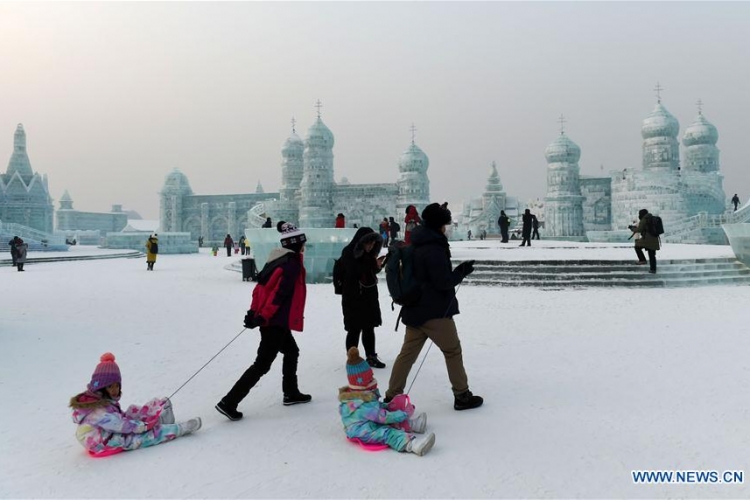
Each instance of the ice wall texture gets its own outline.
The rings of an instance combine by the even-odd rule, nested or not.
[[[580,147],[567,137],[563,131],[545,150],[545,156],[547,163],[547,195],[545,199],[545,237],[579,239],[585,238],[583,216],[583,198],[581,191],[578,162],[581,155]]]

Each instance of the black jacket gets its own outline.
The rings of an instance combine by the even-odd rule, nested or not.
[[[501,215],[498,220],[498,224],[500,227],[500,229],[504,231],[508,229],[510,224],[510,220],[508,216],[506,215]]]
[[[459,313],[458,303],[455,292],[455,287],[463,280],[464,276],[460,271],[452,269],[449,245],[446,236],[425,226],[418,226],[411,234],[411,243],[414,247],[413,268],[415,279],[421,283],[422,293],[420,298],[416,305],[402,307],[402,320],[404,324],[415,327],[419,326],[432,319],[450,318]]]
[[[524,213],[522,217],[522,235],[527,237],[530,236],[532,229],[533,221],[536,217],[532,214],[528,214]]]
[[[383,241],[381,236],[370,228],[364,227],[359,229],[350,243],[342,251],[341,259],[342,273],[342,309],[345,329],[349,331],[380,326],[382,322],[377,284],[378,280],[376,275],[380,272],[376,260],[382,246]],[[368,254],[364,250],[364,245],[369,242],[376,243]]]

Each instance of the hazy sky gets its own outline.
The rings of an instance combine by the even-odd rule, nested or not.
[[[78,210],[107,211],[114,202],[138,211],[146,218],[158,218],[158,193],[169,170],[180,167],[198,194],[253,192],[259,179],[267,191],[279,190],[281,147],[290,130],[290,118],[295,115],[301,136],[314,121],[316,99],[323,101],[322,118],[335,135],[334,162],[336,180],[346,175],[351,182],[396,182],[398,157],[410,143],[410,124],[417,125],[417,144],[429,155],[432,198],[457,202],[483,193],[492,160],[496,161],[506,193],[526,199],[546,195],[545,147],[558,136],[558,115],[565,113],[567,135],[582,147],[581,174],[641,167],[641,123],[655,105],[654,85],[663,85],[663,103],[681,123],[680,136],[696,115],[695,100],[703,99],[705,117],[718,127],[726,194],[750,197],[750,161],[745,157],[750,106],[750,3],[316,3],[0,3],[0,169],[8,165],[16,123],[24,123],[33,169],[47,175],[55,204],[68,188]]]

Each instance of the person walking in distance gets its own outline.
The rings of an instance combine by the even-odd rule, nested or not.
[[[734,211],[737,211],[740,203],[740,198],[739,200],[738,194],[734,194],[733,198],[731,200],[734,206]]]
[[[222,414],[233,421],[241,419],[243,414],[236,409],[238,405],[269,370],[278,353],[283,353],[282,377],[283,404],[287,406],[311,402],[312,397],[299,391],[297,373],[299,349],[291,331],[303,332],[303,321],[306,297],[305,272],[303,257],[306,235],[293,224],[282,221],[276,226],[280,234],[281,248],[276,248],[271,252],[263,269],[257,277],[257,283],[252,295],[252,303],[244,322],[246,328],[260,327],[260,342],[254,362],[215,407]]]
[[[501,210],[500,216],[498,220],[498,226],[499,224],[502,239],[501,242],[503,243],[507,243],[509,238],[509,231],[510,221],[509,217],[505,214],[504,210]]]
[[[534,216],[531,214],[530,209],[526,209],[522,217],[522,244],[519,246],[526,246],[527,242],[529,247],[531,245],[530,239],[532,230]]]
[[[147,270],[153,271],[157,256],[159,252],[158,239],[158,235],[154,232],[148,239],[146,243],[147,253]]]
[[[540,238],[539,231],[538,233],[539,224],[538,217],[537,219],[536,215],[532,214],[532,225],[533,231],[531,239],[534,239],[539,240]]]
[[[451,214],[435,203],[427,206],[422,213],[423,225],[416,228],[412,233],[413,257],[413,272],[415,280],[421,284],[421,296],[411,305],[403,305],[401,312],[403,322],[407,327],[401,350],[394,363],[385,400],[386,402],[403,393],[409,373],[425,342],[430,339],[443,353],[454,396],[454,410],[464,410],[480,407],[484,399],[471,393],[463,362],[461,345],[453,317],[460,313],[454,288],[474,270],[474,261],[465,261],[452,270],[450,246],[445,235],[446,226],[451,223]]]
[[[414,205],[410,205],[406,207],[406,215],[404,221],[405,225],[404,240],[405,244],[409,245],[411,242],[411,233],[421,222],[419,215],[415,206]]]
[[[652,215],[645,209],[639,210],[639,220],[638,224],[629,226],[629,229],[634,233],[639,233],[641,237],[635,240],[635,250],[638,257],[638,265],[644,265],[647,263],[642,249],[646,249],[649,259],[650,268],[649,272],[655,275],[657,267],[656,253],[660,248],[659,237],[650,233],[649,229],[651,226],[651,219]]]
[[[227,257],[229,257],[232,255],[232,251],[234,244],[234,242],[230,235],[231,234],[227,234],[224,241],[224,247],[226,248],[227,252]]]

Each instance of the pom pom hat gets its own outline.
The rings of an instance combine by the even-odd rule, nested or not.
[[[277,225],[277,230],[281,233],[280,240],[282,247],[298,252],[306,241],[306,235],[293,224],[281,220]]]
[[[377,381],[374,377],[371,367],[366,361],[362,359],[356,347],[351,347],[347,353],[347,361],[346,368],[349,384],[349,388],[353,390],[373,390],[377,389]]]
[[[115,383],[121,383],[121,375],[119,367],[115,362],[115,356],[111,353],[107,352],[101,356],[100,361],[92,375],[91,381],[88,385],[88,389],[92,391],[97,391],[103,389],[108,386]]]

